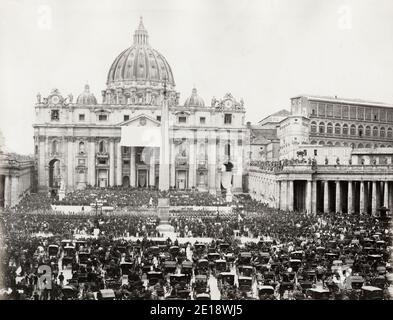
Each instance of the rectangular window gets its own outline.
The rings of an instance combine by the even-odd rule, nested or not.
[[[55,121],[59,120],[59,110],[51,110],[51,120],[55,120]]]
[[[206,118],[204,117],[200,117],[200,124],[205,124],[206,122]]]
[[[123,165],[129,165],[130,163],[130,161],[128,160],[124,160],[123,163]]]
[[[232,122],[232,115],[230,114],[225,114],[224,117],[224,124],[231,124]]]
[[[129,119],[129,115],[124,115],[124,121],[128,121]]]
[[[105,159],[99,159],[98,162],[100,165],[106,165],[107,164],[107,160]]]
[[[156,116],[156,120],[160,122],[161,122],[161,116]]]
[[[317,149],[314,149],[314,156],[317,156]]]
[[[184,116],[179,116],[178,118],[178,122],[181,123],[186,123],[187,118]]]
[[[80,166],[84,166],[85,164],[85,159],[78,159],[78,165]]]
[[[108,116],[104,114],[100,114],[99,117],[99,121],[106,121],[108,117]]]

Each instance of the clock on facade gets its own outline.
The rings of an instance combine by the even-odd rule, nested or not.
[[[56,104],[57,104],[61,101],[60,100],[59,96],[55,95],[51,97],[51,103]]]

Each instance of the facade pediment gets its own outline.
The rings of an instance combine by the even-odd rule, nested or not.
[[[130,119],[126,121],[121,122],[119,125],[122,126],[134,126],[138,127],[139,126],[143,126],[158,127],[162,124],[160,122],[153,118],[149,116],[144,114],[141,114],[137,116]]]

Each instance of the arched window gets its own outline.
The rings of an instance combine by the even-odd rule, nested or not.
[[[99,151],[100,153],[104,153],[106,152],[106,148],[105,143],[104,141],[100,141],[99,144]]]
[[[363,144],[361,142],[358,146],[358,148],[364,148]]]
[[[364,133],[364,129],[362,125],[359,125],[358,128],[358,133],[359,137],[362,137]]]
[[[332,123],[328,123],[327,126],[327,133],[329,134],[333,134],[333,127]]]
[[[393,136],[393,132],[392,128],[388,128],[387,131],[387,136],[388,138],[392,138]]]
[[[373,135],[374,137],[378,136],[378,129],[379,128],[375,127],[373,129]]]
[[[352,136],[356,135],[356,126],[355,125],[351,125],[350,130],[350,135],[354,135]]]
[[[57,140],[53,140],[52,143],[52,153],[57,153],[58,151],[58,144]]]
[[[332,146],[334,144],[330,141],[328,141],[327,144],[328,146]]]
[[[316,122],[312,122],[311,125],[311,133],[316,133],[317,131],[317,126]]]
[[[366,136],[370,136],[371,134],[371,127],[370,126],[366,126],[365,133]]]
[[[325,125],[322,121],[320,124],[319,122],[319,133],[323,133],[321,134],[325,133]]]
[[[383,127],[381,127],[380,132],[380,137],[385,137],[385,128]]]
[[[339,123],[336,123],[335,126],[335,134],[339,135],[340,133],[341,135],[341,127]]]
[[[325,145],[324,141],[320,141],[319,144],[320,145]]]
[[[336,142],[335,145],[336,147],[340,147],[341,146],[340,142]]]
[[[342,131],[343,135],[348,135],[348,126],[349,125],[345,124],[343,126],[343,133]]]
[[[313,140],[311,142],[312,145],[316,145],[317,143],[317,141]]]
[[[344,142],[343,145],[344,147],[348,147],[348,143]]]
[[[382,144],[381,143],[380,148],[385,148],[385,146],[386,145]]]
[[[84,154],[85,152],[85,145],[83,141],[79,143],[79,153]]]
[[[366,148],[371,148],[371,145],[370,144],[366,144],[365,147]]]

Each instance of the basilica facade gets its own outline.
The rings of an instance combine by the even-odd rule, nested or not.
[[[249,131],[245,123],[245,110],[243,100],[237,100],[229,93],[220,99],[213,98],[209,104],[205,103],[195,87],[183,104],[177,91],[171,67],[163,55],[151,47],[148,34],[141,19],[139,26],[134,34],[132,45],[117,56],[109,68],[106,87],[102,92],[101,102],[91,93],[88,84],[74,102],[73,94],[65,96],[57,89],[44,96],[38,93],[35,108],[36,116],[34,125],[35,161],[37,172],[39,190],[55,192],[62,190],[66,192],[93,186],[101,187],[126,186],[146,188],[159,186],[162,179],[168,180],[163,185],[178,189],[195,189],[215,193],[223,189],[239,192],[243,190],[246,163],[248,155],[247,151]],[[168,144],[162,142],[162,126],[168,126]],[[163,161],[168,162],[167,167],[168,174],[162,175]],[[168,160],[162,159],[161,149],[168,153]],[[162,114],[165,105],[169,114]]]

